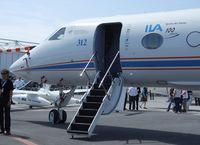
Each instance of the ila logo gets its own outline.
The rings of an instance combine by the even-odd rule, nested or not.
[[[150,32],[161,31],[162,33],[162,28],[160,24],[156,24],[158,25],[146,25],[145,33],[146,32]]]

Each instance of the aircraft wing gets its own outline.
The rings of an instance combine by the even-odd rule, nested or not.
[[[74,93],[77,94],[81,93],[85,93],[90,89],[76,89]],[[70,92],[70,90],[64,90],[64,93],[66,93]]]
[[[33,96],[35,95],[40,96],[48,96],[48,94],[46,93],[34,91],[20,90],[16,90],[16,88],[13,92],[13,94],[25,94]]]

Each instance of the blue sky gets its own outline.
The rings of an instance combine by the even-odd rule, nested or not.
[[[166,11],[182,9],[200,8],[200,0],[0,0],[0,38],[5,38],[23,40],[41,42],[48,36],[57,29],[71,21],[79,19],[98,17],[110,16],[114,15],[144,13],[148,12],[161,11]]]

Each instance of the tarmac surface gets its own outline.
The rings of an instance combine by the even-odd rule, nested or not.
[[[132,111],[126,111],[118,113],[113,113],[109,115],[101,117],[95,130],[95,135],[90,138],[79,138],[71,139],[71,136],[66,133],[66,129],[69,123],[72,119],[78,107],[66,107],[65,109],[68,114],[68,118],[66,124],[62,124],[54,125],[48,122],[48,113],[50,110],[50,108],[42,109],[35,109],[29,110],[27,106],[21,105],[17,105],[12,108],[12,136],[8,136],[0,135],[0,145],[113,145],[139,145],[200,145],[200,106],[194,106],[190,107],[190,111],[188,113],[176,114],[172,112],[166,112],[166,107],[167,105],[166,98],[156,98],[148,102],[148,110]]]

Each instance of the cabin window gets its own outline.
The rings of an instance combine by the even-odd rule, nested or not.
[[[49,40],[62,40],[64,37],[65,32],[66,28],[64,27],[60,29],[54,34],[54,35],[49,38]]]
[[[142,42],[143,47],[147,49],[156,49],[160,47],[163,43],[163,39],[164,40],[162,35],[161,35],[157,33],[153,33],[149,34],[143,37]]]

